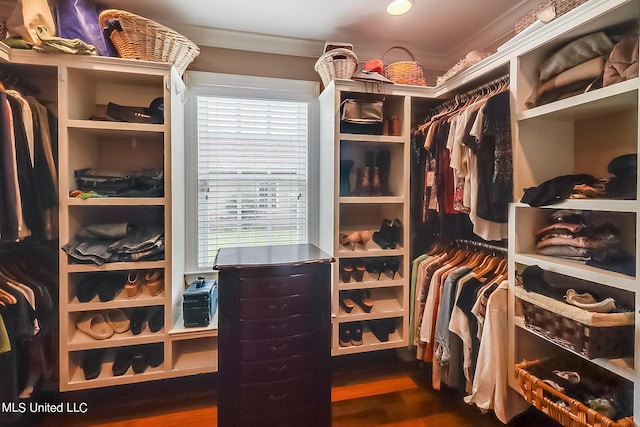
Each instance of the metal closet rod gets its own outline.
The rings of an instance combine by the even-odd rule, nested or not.
[[[454,98],[448,100],[436,107],[428,116],[432,116],[440,112],[454,107],[454,106],[462,104],[472,98],[487,94],[494,90],[495,90],[504,85],[510,83],[510,76],[506,74],[468,91],[454,96]]]
[[[454,244],[459,247],[464,247],[468,249],[478,249],[496,254],[499,254],[506,257],[508,253],[508,249],[507,248],[482,242],[471,240],[462,239],[458,239],[453,241]]]

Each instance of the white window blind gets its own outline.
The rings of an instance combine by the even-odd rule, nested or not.
[[[199,95],[197,99],[197,138],[198,142],[197,203],[198,267],[209,267],[213,265],[218,248],[223,247],[254,246],[280,244],[305,243],[308,238],[308,200],[309,102],[246,97]]]

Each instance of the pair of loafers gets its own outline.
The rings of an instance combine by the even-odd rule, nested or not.
[[[143,373],[148,366],[154,368],[162,365],[164,358],[164,349],[162,343],[153,343],[155,344],[127,347],[122,347],[117,349],[111,373],[115,376],[119,376],[124,375],[131,367],[135,374]]]

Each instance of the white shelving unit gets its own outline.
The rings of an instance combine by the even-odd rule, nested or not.
[[[185,86],[177,72],[168,64],[100,57],[81,57],[69,55],[46,55],[4,48],[0,49],[1,67],[42,90],[38,98],[58,116],[59,203],[59,245],[64,245],[87,225],[122,222],[141,225],[154,224],[163,226],[165,242],[164,259],[151,261],[106,263],[101,265],[76,262],[61,249],[59,253],[59,346],[60,390],[65,391],[124,384],[208,372],[217,371],[217,324],[214,320],[208,328],[184,328],[182,320],[182,293],[185,288],[184,269],[184,155],[183,151],[184,125],[183,105]],[[146,168],[161,170],[164,175],[164,195],[160,197],[110,197],[86,199],[71,197],[70,192],[76,189],[74,171],[84,167],[112,170],[138,170]],[[94,312],[103,314],[112,309],[121,309],[129,316],[139,307],[162,310],[165,324],[158,332],[151,332],[147,326],[138,336],[128,332],[114,335],[106,340],[97,340],[79,330],[76,323],[83,315]],[[87,302],[79,302],[77,291],[83,278],[118,273],[126,281],[127,274],[134,270],[143,273],[153,270],[163,272],[165,289],[153,297],[146,288],[135,298],[128,298],[124,289],[120,289],[113,300],[101,302],[97,296]],[[129,346],[147,348],[152,345],[159,346],[163,354],[163,363],[154,368],[148,366],[143,373],[134,373],[130,367],[123,376],[112,376],[111,369],[118,348]],[[164,124],[154,124],[115,122],[104,119],[106,103],[111,102],[122,105],[146,106],[157,97],[164,98]],[[83,355],[91,349],[105,349],[100,376],[86,381],[81,365]]]
[[[385,85],[383,93],[375,93],[363,83],[349,80],[333,80],[319,96],[321,121],[320,150],[321,191],[320,200],[320,248],[335,257],[332,275],[332,355],[341,355],[408,346],[410,240],[409,235],[409,159],[412,97],[427,97],[433,95],[431,88],[396,85]],[[359,134],[341,131],[340,104],[348,98],[384,100],[384,119],[397,116],[401,124],[400,135]],[[350,171],[350,186],[353,191],[357,185],[357,169],[365,167],[367,153],[375,155],[382,149],[390,152],[389,193],[381,196],[365,196],[349,194],[340,194],[340,160],[353,160],[354,164]],[[371,239],[365,250],[361,245],[356,245],[355,249],[340,244],[339,235],[347,233],[366,230],[372,233],[379,230],[384,218],[392,221],[397,218],[403,226],[401,239],[395,249],[383,249]],[[396,257],[399,261],[400,267],[394,278],[388,270],[379,276],[365,271],[362,282],[358,282],[353,278],[348,282],[342,282],[340,275],[341,268],[347,264],[381,259],[381,257]],[[340,295],[356,289],[367,289],[374,305],[368,314],[357,305],[349,314],[340,307]],[[362,321],[363,331],[363,345],[339,346],[340,325]],[[396,330],[390,334],[388,341],[379,341],[371,331],[368,322],[376,319],[392,319]]]
[[[548,206],[534,207],[521,203],[511,204],[509,222],[510,341],[510,358],[512,366],[524,360],[537,360],[545,357],[569,355],[583,359],[608,371],[629,382],[634,391],[634,413],[636,420],[640,411],[640,351],[637,343],[640,336],[640,283],[637,275],[631,276],[587,265],[581,262],[536,254],[534,231],[549,224],[549,214],[560,209],[569,209],[589,213],[601,212],[621,227],[620,240],[625,252],[635,257],[635,268],[638,272],[640,204],[637,200],[620,200],[600,199],[570,200]],[[638,121],[639,114],[640,82],[638,78],[530,109],[526,108],[525,101],[534,89],[538,65],[559,47],[580,36],[630,21],[637,21],[640,16],[640,4],[637,0],[621,1],[601,1],[591,0],[577,13],[548,24],[540,37],[534,37],[535,43],[528,43],[519,48],[511,62],[512,120],[514,135],[514,195],[519,200],[524,188],[534,187],[549,179],[564,175],[585,173],[600,178],[608,178],[607,164],[619,155],[638,153],[639,138]],[[635,333],[628,339],[635,339],[634,356],[627,358],[598,358],[592,359],[562,346],[526,327],[520,303],[514,291],[519,271],[535,264],[558,277],[589,284],[599,295],[620,294],[635,310]],[[510,376],[511,387],[519,389],[515,376]]]

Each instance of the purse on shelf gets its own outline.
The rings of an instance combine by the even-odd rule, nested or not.
[[[342,104],[342,109],[341,120],[349,123],[360,124],[374,124],[383,122],[383,102],[358,99],[345,99]]]

